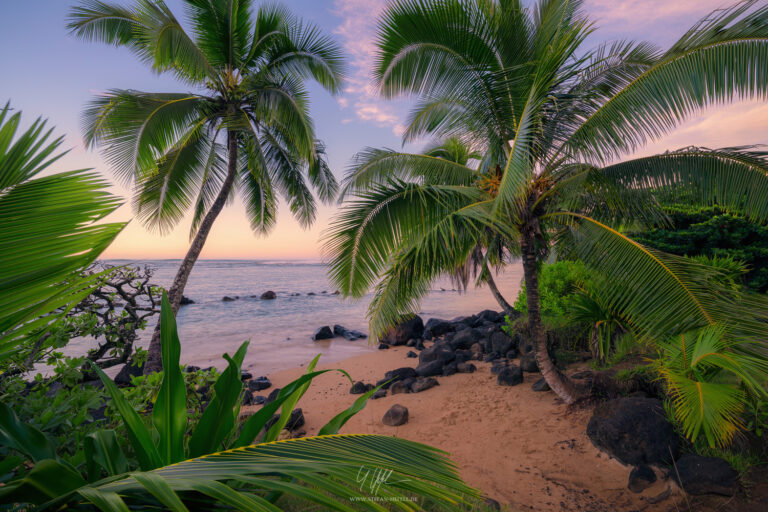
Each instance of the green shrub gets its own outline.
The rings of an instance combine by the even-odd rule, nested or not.
[[[545,321],[556,322],[558,317],[567,317],[573,298],[578,292],[581,287],[588,287],[592,281],[591,273],[581,261],[559,261],[555,263],[543,265],[539,272],[539,287],[541,310],[542,316],[545,317]],[[527,295],[524,282],[513,307],[522,313],[527,315]]]

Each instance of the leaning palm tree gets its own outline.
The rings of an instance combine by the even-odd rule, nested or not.
[[[719,322],[729,325],[729,334],[741,340],[741,350],[766,353],[762,323],[768,309],[764,298],[735,295],[733,291],[712,292],[718,286],[712,270],[693,262],[645,248],[622,233],[623,228],[667,222],[653,195],[659,191],[704,204],[716,203],[759,222],[768,221],[768,160],[754,148],[686,149],[648,157],[619,160],[711,104],[721,104],[733,98],[764,98],[768,92],[768,8],[749,0],[705,17],[666,51],[649,44],[621,42],[586,51],[582,45],[593,29],[576,0],[542,0],[529,9],[520,1],[400,0],[389,5],[380,21],[375,78],[384,97],[413,94],[418,98],[404,135],[405,142],[424,136],[457,136],[482,145],[488,186],[468,186],[476,172],[454,162],[389,151],[372,164],[331,231],[329,245],[334,281],[345,295],[359,296],[376,286],[369,311],[372,333],[380,333],[404,314],[414,312],[430,281],[465,261],[475,247],[468,234],[489,228],[518,244],[527,292],[528,323],[540,370],[551,388],[569,404],[585,391],[555,368],[548,354],[540,312],[537,267],[554,247],[556,257],[581,258],[610,283],[601,299],[606,308],[620,312],[640,335],[656,339]],[[426,183],[440,183],[446,176],[466,180],[463,186],[415,185],[406,181],[416,168]],[[352,217],[366,220],[359,230],[348,229]]]
[[[191,23],[191,36],[162,0],[138,0],[131,8],[95,0],[85,0],[70,12],[68,27],[79,38],[127,47],[159,73],[170,72],[195,92],[181,93],[153,93],[115,89],[94,99],[84,115],[87,144],[100,146],[117,174],[136,190],[132,204],[139,218],[147,225],[164,233],[176,225],[192,207],[191,244],[168,293],[175,314],[178,310],[187,280],[215,221],[236,188],[243,197],[252,229],[257,233],[267,233],[275,224],[278,193],[285,198],[293,214],[306,227],[315,219],[316,205],[307,180],[323,201],[332,201],[338,187],[325,159],[324,147],[315,137],[304,81],[311,78],[333,94],[340,90],[343,62],[339,47],[314,26],[303,22],[278,5],[261,6],[253,13],[251,0],[185,0],[186,13]],[[145,373],[160,369],[159,326],[151,341]]]

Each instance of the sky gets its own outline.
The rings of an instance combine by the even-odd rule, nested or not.
[[[42,0],[34,2],[4,0],[0,2],[0,102],[11,101],[12,108],[21,110],[27,123],[39,116],[47,117],[58,135],[65,135],[64,147],[71,151],[54,165],[54,171],[94,168],[114,184],[110,191],[126,199],[125,204],[109,220],[131,221],[103,256],[107,258],[147,259],[183,257],[187,250],[190,218],[186,218],[170,233],[162,236],[131,219],[130,190],[116,183],[111,169],[97,151],[84,148],[79,115],[91,97],[112,88],[134,89],[153,92],[184,92],[187,88],[168,75],[157,75],[125,49],[81,41],[67,34],[64,17],[75,0]],[[378,98],[370,82],[376,17],[388,0],[284,0],[285,5],[335,38],[348,55],[349,74],[343,93],[335,98],[315,85],[310,85],[311,108],[318,136],[326,143],[330,164],[339,180],[343,176],[353,155],[366,146],[401,148],[400,136],[409,106],[407,98],[391,101]],[[320,206],[316,223],[309,229],[302,229],[285,208],[281,208],[278,223],[270,235],[257,237],[250,231],[241,201],[235,201],[217,218],[201,258],[316,259],[321,255],[322,235],[338,206]],[[647,40],[666,48],[701,17],[729,2],[721,0],[586,0],[585,7],[597,26],[587,42],[588,46],[619,39]],[[641,149],[636,155],[641,156],[692,145],[712,147],[768,143],[768,103],[738,102],[708,110],[686,121],[673,132]],[[182,19],[182,0],[166,0],[167,5]]]

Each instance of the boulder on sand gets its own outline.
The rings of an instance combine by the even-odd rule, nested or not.
[[[414,314],[414,316],[401,322],[395,326],[390,328],[381,339],[382,342],[387,343],[394,346],[406,344],[409,339],[414,338],[418,338],[422,336],[424,331],[424,325],[420,316]]]
[[[386,412],[382,420],[385,425],[394,426],[399,426],[404,424],[408,422],[409,416],[408,409],[400,404],[395,404]]]
[[[444,363],[450,362],[455,358],[455,354],[447,344],[441,343],[436,343],[429,348],[422,350],[419,356],[419,363],[426,363],[438,360]]]
[[[362,339],[367,338],[367,335],[361,332],[356,330],[352,330],[338,324],[333,326],[333,333],[338,336],[341,336],[350,341],[354,341],[358,339]]]
[[[519,384],[523,382],[523,373],[519,366],[512,365],[503,368],[498,374],[497,381],[498,385],[505,386],[514,386]]]
[[[440,336],[445,334],[454,330],[454,325],[452,322],[440,319],[434,318],[430,318],[427,322],[424,329],[431,337]]]
[[[685,454],[675,464],[675,468],[671,470],[672,475],[687,493],[692,495],[715,494],[730,496],[734,494],[738,474],[726,460],[716,457],[706,457],[694,454]]]
[[[633,469],[630,474],[628,482],[628,489],[635,493],[640,493],[644,490],[652,485],[657,479],[653,469],[643,463]]]
[[[427,377],[425,378],[419,378],[415,380],[411,383],[410,388],[413,393],[418,393],[429,389],[440,384],[438,382],[434,377]]]
[[[624,397],[603,402],[596,407],[587,427],[587,434],[594,445],[625,464],[631,465],[648,464],[669,464],[679,453],[680,449],[679,440],[672,424],[667,421],[662,402],[657,399],[642,397]]]
[[[428,377],[442,375],[443,373],[443,367],[446,365],[440,360],[435,360],[425,363],[421,363],[416,367],[415,371],[418,376],[423,377]]]

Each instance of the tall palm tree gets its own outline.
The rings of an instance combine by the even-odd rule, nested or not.
[[[704,204],[717,203],[759,222],[768,221],[768,160],[752,148],[692,149],[621,161],[622,157],[666,133],[708,105],[721,104],[734,98],[764,98],[768,92],[768,8],[750,0],[715,12],[697,23],[666,51],[647,43],[619,42],[588,50],[582,45],[593,29],[576,0],[541,0],[529,9],[520,0],[398,0],[387,6],[379,26],[375,78],[384,97],[410,93],[418,98],[404,135],[404,142],[427,135],[438,137],[458,136],[481,145],[489,179],[486,187],[467,186],[475,170],[440,159],[428,162],[413,155],[390,152],[376,162],[377,183],[360,187],[339,218],[330,242],[334,281],[345,294],[359,296],[375,284],[376,292],[369,311],[373,334],[380,333],[405,313],[413,313],[430,280],[463,262],[475,248],[467,234],[488,228],[518,243],[527,291],[528,321],[539,367],[550,387],[569,404],[584,392],[554,366],[547,353],[539,303],[537,266],[555,245],[557,257],[580,257],[610,283],[602,299],[607,309],[620,311],[640,334],[659,340],[694,327],[724,322],[746,351],[766,351],[761,318],[768,310],[765,300],[754,296],[736,298],[732,291],[711,292],[717,284],[712,271],[698,264],[645,248],[622,233],[622,227],[667,222],[652,194],[659,190]],[[417,186],[401,181],[416,168],[434,184],[448,176],[465,180],[465,186]],[[343,224],[356,216],[367,220],[366,228],[353,235]]]
[[[190,247],[168,292],[173,311],[177,313],[187,280],[215,221],[235,189],[241,193],[253,231],[264,234],[274,226],[279,192],[303,227],[314,222],[316,207],[310,184],[324,201],[332,201],[338,187],[325,159],[324,147],[315,137],[304,81],[312,78],[332,94],[340,91],[343,63],[340,48],[314,26],[301,21],[279,5],[263,5],[254,11],[251,0],[185,0],[185,11],[191,25],[190,36],[162,0],[137,0],[131,8],[95,0],[86,0],[70,11],[68,28],[80,38],[129,48],[158,73],[170,72],[194,92],[180,93],[153,93],[115,89],[94,99],[84,114],[87,144],[100,146],[117,174],[135,189],[133,205],[138,217],[147,225],[164,233],[176,225],[191,206],[193,210]],[[145,373],[161,369],[159,326],[151,341]]]

